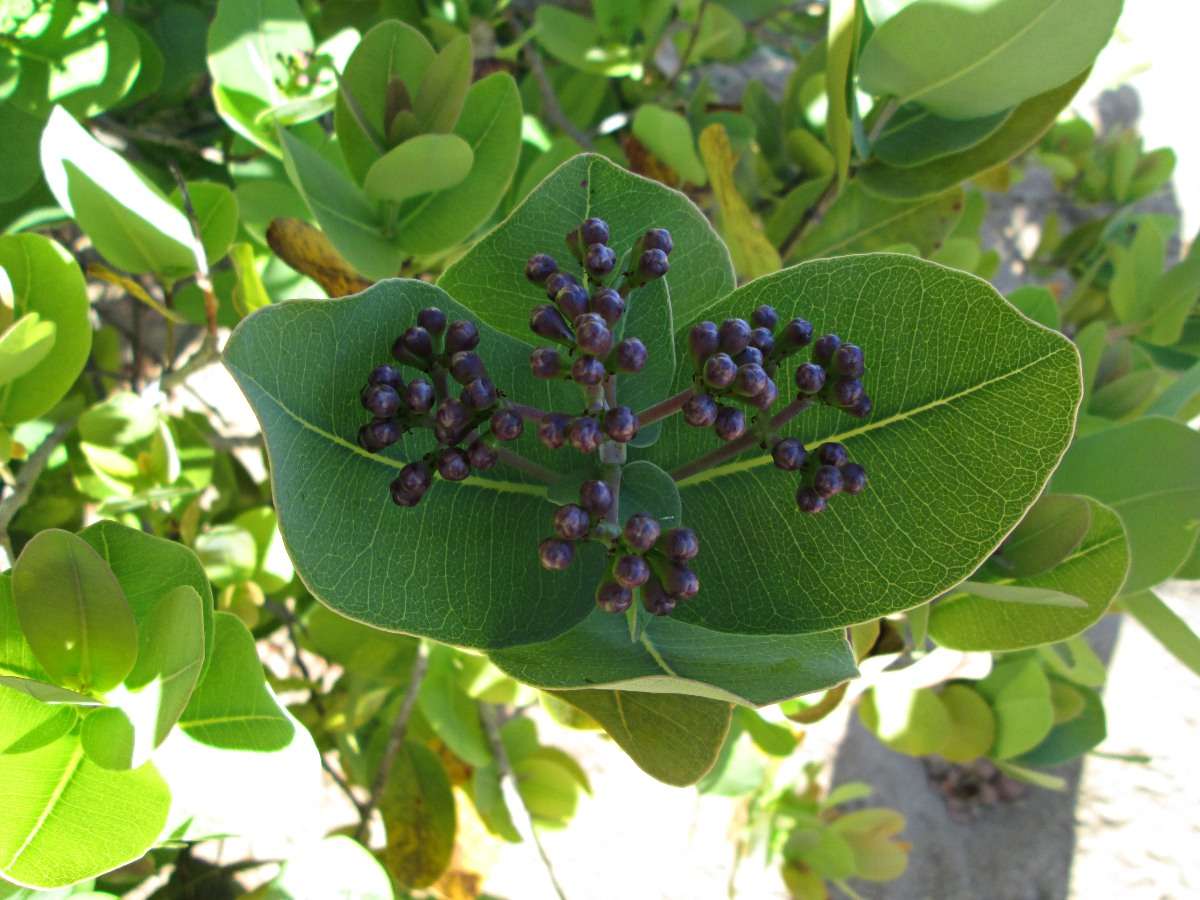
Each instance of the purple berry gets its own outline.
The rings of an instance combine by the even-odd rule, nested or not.
[[[663,574],[663,587],[668,594],[678,600],[688,600],[699,592],[700,586],[699,579],[692,570],[684,566],[672,564],[665,567]]]
[[[757,327],[751,330],[749,343],[750,347],[758,350],[765,355],[770,355],[774,348],[775,344],[775,339],[771,331],[762,327]]]
[[[475,324],[468,320],[459,320],[450,324],[447,330],[444,346],[446,353],[453,355],[458,352],[476,349],[480,341],[480,334]]]
[[[612,493],[608,484],[600,480],[590,480],[583,482],[580,486],[579,496],[581,505],[592,514],[598,517],[604,517],[612,507],[613,499]]]
[[[650,550],[658,540],[661,534],[661,527],[658,521],[651,516],[641,513],[637,513],[630,517],[625,524],[623,531],[624,540],[630,548],[644,553]]]
[[[740,366],[751,363],[762,366],[765,360],[763,352],[753,346],[749,346],[734,358],[736,363]]]
[[[589,416],[583,416],[573,420],[567,428],[567,439],[574,448],[580,452],[586,454],[594,453],[603,441],[604,436],[598,420]]]
[[[539,560],[544,568],[551,571],[561,571],[567,569],[574,559],[574,548],[572,543],[554,538],[549,538],[542,541],[539,546]]]
[[[829,366],[833,356],[841,344],[840,338],[835,334],[827,334],[820,337],[812,344],[812,360],[823,366]]]
[[[724,321],[718,330],[720,345],[720,349],[731,356],[737,355],[749,345],[751,329],[744,319],[732,318]]]
[[[756,397],[765,390],[769,379],[766,372],[760,365],[751,363],[738,367],[733,385],[734,392],[745,397]]]
[[[793,471],[798,470],[805,464],[807,453],[802,443],[798,438],[790,437],[778,441],[772,450],[772,458],[776,467],[786,471]]]
[[[606,411],[604,418],[604,429],[609,438],[619,443],[627,443],[635,437],[638,431],[639,425],[638,417],[629,406],[619,406]]]
[[[651,578],[643,587],[643,605],[647,612],[656,616],[665,616],[670,614],[676,606],[676,600],[666,593],[662,585],[657,578]]]
[[[807,320],[797,317],[787,323],[778,337],[778,344],[789,351],[806,346],[812,341],[813,327]]]
[[[689,528],[677,528],[667,531],[661,538],[661,548],[666,556],[674,562],[681,563],[689,561],[697,556],[700,548],[698,538],[695,532]]]
[[[834,382],[830,389],[830,395],[832,400],[837,406],[845,408],[854,406],[863,395],[863,386],[861,381],[855,378],[842,378]]]
[[[432,384],[424,379],[417,379],[410,382],[406,387],[404,395],[405,403],[413,413],[425,413],[432,409],[435,400],[436,394]]]
[[[563,344],[572,344],[574,339],[565,319],[558,309],[550,305],[538,305],[531,311],[530,327],[533,332],[543,338]]]
[[[402,433],[399,425],[394,420],[379,420],[366,424],[359,429],[358,436],[358,441],[361,447],[371,453],[376,453],[395,443],[400,439]]]
[[[596,594],[596,604],[602,611],[617,614],[627,611],[632,604],[633,598],[632,590],[613,581],[604,581],[598,588]]]
[[[621,372],[634,373],[641,371],[646,364],[648,357],[648,352],[642,341],[637,338],[627,338],[616,345],[616,366]]]
[[[421,326],[412,326],[406,330],[397,341],[393,348],[393,355],[400,359],[404,359],[404,351],[421,359],[427,359],[433,355],[433,339],[429,332]]]
[[[590,311],[601,316],[609,327],[616,324],[624,313],[626,305],[624,300],[617,291],[606,287],[599,287],[593,292],[589,304]]]
[[[609,247],[601,243],[592,243],[588,248],[584,260],[585,267],[591,275],[600,278],[607,276],[616,267],[616,253]]]
[[[435,415],[435,420],[437,424],[450,431],[460,429],[467,424],[471,417],[471,413],[465,404],[452,398],[448,398],[439,405]]]
[[[423,461],[406,464],[401,470],[393,485],[397,485],[406,493],[419,496],[425,493],[432,484],[432,472],[429,466]]]
[[[587,386],[594,386],[599,384],[604,380],[607,370],[601,361],[591,356],[581,356],[576,359],[572,366],[571,371],[572,378],[576,383]]]
[[[565,444],[567,437],[567,431],[570,421],[569,417],[560,413],[551,413],[542,418],[538,427],[538,438],[546,447],[553,450],[561,448]]]
[[[554,302],[567,322],[571,322],[577,317],[587,312],[589,301],[587,291],[580,285],[576,283],[571,283],[564,286],[554,297]]]
[[[536,377],[546,379],[558,377],[561,373],[562,365],[562,360],[558,351],[552,348],[538,348],[530,353],[530,365],[532,374]]]
[[[536,284],[542,284],[559,269],[555,258],[543,253],[538,253],[529,258],[525,268],[525,274],[528,280]]]
[[[498,454],[494,448],[482,440],[476,440],[468,447],[467,458],[472,468],[481,471],[490,469],[495,466],[498,461]]]
[[[858,346],[851,344],[844,344],[835,351],[832,358],[832,370],[843,377],[857,378],[863,375],[865,370],[865,361],[863,351]]]
[[[813,473],[812,484],[813,490],[820,496],[827,499],[835,495],[841,491],[843,486],[843,480],[839,469],[833,466],[823,465],[817,467]]]
[[[386,384],[369,385],[362,393],[361,398],[362,406],[375,417],[381,419],[386,419],[395,415],[401,407],[401,398],[395,388]]]
[[[669,270],[670,266],[666,253],[658,249],[648,249],[643,252],[639,260],[638,273],[645,281],[657,279],[664,276]]]
[[[472,351],[464,351],[452,355],[450,362],[450,372],[455,381],[462,385],[466,385],[472,381],[486,376],[486,367],[478,354]]]
[[[614,578],[625,587],[632,588],[640,587],[647,582],[651,574],[650,566],[642,556],[629,554],[619,557],[614,566]]]
[[[590,518],[587,511],[581,507],[573,504],[569,504],[560,507],[555,511],[553,519],[554,529],[557,535],[565,540],[579,540],[586,536],[590,526]]]
[[[583,244],[588,245],[598,244],[605,245],[610,241],[610,230],[606,221],[596,217],[592,217],[585,220],[579,228],[579,235]]]
[[[559,270],[548,277],[545,283],[545,287],[548,299],[552,301],[556,299],[558,292],[564,287],[569,284],[579,284],[575,276],[567,272]]]
[[[613,342],[613,336],[604,320],[595,314],[589,314],[576,320],[576,343],[584,353],[601,358],[607,357],[612,348]]]
[[[756,407],[765,411],[770,409],[774,405],[778,398],[779,394],[777,386],[773,379],[768,377],[763,390],[757,395],[750,399],[750,403]]]
[[[720,352],[709,357],[705,362],[703,370],[703,380],[710,387],[719,390],[729,387],[737,376],[737,366],[728,354]]]
[[[777,311],[771,306],[767,304],[763,304],[756,308],[751,315],[751,322],[754,326],[762,328],[773,333],[778,323],[779,319]]]
[[[687,401],[682,408],[683,419],[690,425],[696,427],[709,427],[715,422],[718,414],[718,405],[712,397],[706,394],[696,394]]]
[[[368,380],[368,385],[388,385],[399,391],[403,389],[404,383],[401,374],[399,370],[389,365],[380,365],[371,371]]]
[[[840,468],[849,462],[849,453],[844,445],[834,442],[828,442],[819,446],[816,452],[816,458],[821,464]]]
[[[466,454],[460,449],[456,447],[448,447],[439,452],[437,459],[437,469],[440,476],[447,481],[455,482],[465,480],[470,474],[471,467]]]
[[[864,393],[859,398],[852,406],[845,408],[845,412],[857,418],[865,418],[869,416],[873,408],[872,400]]]
[[[673,246],[673,241],[670,232],[664,228],[651,228],[645,234],[643,238],[642,244],[645,249],[654,249],[659,250],[668,255],[672,252]]]
[[[718,351],[720,341],[716,323],[705,321],[692,326],[688,334],[689,350],[694,362],[698,365]]]
[[[797,490],[796,497],[797,507],[804,513],[815,514],[823,511],[826,507],[826,500],[817,493],[811,488],[806,486],[802,486]]]
[[[393,502],[399,506],[409,508],[416,506],[421,499],[421,495],[413,494],[407,492],[400,488],[397,481],[393,481],[390,486],[390,495]]]
[[[520,414],[510,409],[501,409],[492,414],[489,425],[491,433],[499,441],[511,441],[520,436],[523,430],[523,420]]]
[[[713,426],[715,432],[720,439],[727,442],[738,439],[745,433],[747,425],[744,414],[740,409],[727,406],[721,406]]]
[[[850,495],[857,495],[866,489],[868,479],[866,471],[861,465],[854,463],[848,463],[842,466],[840,470],[843,482],[843,492]]]
[[[447,317],[445,312],[438,308],[434,307],[429,307],[419,311],[417,317],[417,323],[432,335],[437,336],[441,335],[447,327]]]
[[[814,363],[805,363],[797,367],[795,374],[795,384],[800,393],[807,394],[817,394],[824,385],[826,376],[824,368]]]
[[[495,405],[498,399],[497,389],[490,379],[486,378],[478,378],[466,385],[462,393],[463,402],[472,408],[480,411],[489,409]]]

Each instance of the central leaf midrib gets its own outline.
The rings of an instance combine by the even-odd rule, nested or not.
[[[290,418],[302,427],[338,446],[350,451],[372,462],[384,465],[399,470],[409,463],[367,452],[359,446],[308,421],[292,410],[255,378],[226,357],[226,365],[255,386]],[[515,482],[503,481],[472,476],[459,483],[500,492],[518,493],[541,497],[545,497],[547,493],[547,486]]]
[[[907,421],[927,412],[953,403],[988,387],[1019,375],[1029,369],[1045,362],[1062,353],[1072,352],[1069,344],[1058,348],[1018,368],[980,382],[951,395],[933,400],[909,410],[901,411],[881,420],[828,436],[812,439],[809,443],[813,445],[830,442],[842,442],[899,422]],[[771,455],[765,454],[735,461],[701,472],[676,483],[680,490],[764,465],[771,461]]]

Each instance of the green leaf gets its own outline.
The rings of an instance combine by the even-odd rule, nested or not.
[[[104,560],[85,541],[67,531],[49,529],[38,533],[25,545],[13,568],[12,595],[22,630],[40,664],[55,681],[67,687],[103,693],[121,683],[133,667],[137,651],[137,626],[119,583]]]
[[[943,118],[916,104],[901,107],[886,124],[879,137],[871,146],[872,155],[886,164],[902,168],[921,165],[964,151],[991,136],[1009,117],[1011,110],[1006,109],[980,118],[961,120]]]
[[[950,683],[942,690],[939,697],[950,719],[950,730],[938,753],[949,762],[968,763],[986,754],[994,743],[996,723],[991,708],[983,697],[967,683]]]
[[[601,572],[601,552],[593,545],[567,573],[549,573],[536,564],[536,546],[545,535],[546,487],[522,473],[502,466],[460,483],[439,483],[415,509],[401,510],[389,501],[388,486],[405,463],[428,450],[426,436],[414,433],[383,455],[371,455],[360,449],[354,438],[364,419],[357,399],[365,372],[388,358],[392,342],[426,305],[442,307],[453,320],[470,314],[439,289],[423,282],[394,279],[378,284],[354,297],[333,301],[295,301],[269,306],[244,320],[226,346],[226,362],[254,408],[265,432],[281,532],[300,576],[313,594],[332,608],[359,621],[459,645],[492,647],[550,639],[583,619],[594,606],[593,590]],[[528,370],[528,347],[482,326],[482,344],[497,387],[543,409],[570,408],[579,401],[573,385],[533,380]],[[513,449],[549,467],[570,465],[573,461],[543,449],[530,429]],[[296,374],[295,359],[306,359],[325,388],[313,393]],[[451,545],[441,538],[445,521],[453,521],[459,539]],[[293,343],[299,356],[264,349]],[[327,493],[335,490],[346,502],[327,502]],[[313,481],[315,471],[333,475]]]
[[[287,131],[280,130],[279,135],[288,176],[300,192],[316,220],[340,254],[358,271],[370,278],[387,278],[398,272],[405,253],[384,237],[376,208],[363,191],[315,150]]]
[[[447,133],[453,129],[463,108],[464,100],[470,84],[473,71],[473,59],[471,38],[464,34],[447,43],[426,68],[419,87],[413,99],[413,111],[422,132]]]
[[[1132,244],[1127,247],[1113,243],[1107,248],[1114,268],[1109,294],[1112,309],[1121,323],[1139,323],[1147,319],[1162,298],[1157,288],[1164,264],[1166,251],[1166,238],[1150,220],[1142,220],[1138,226]]]
[[[796,477],[771,466],[771,457],[758,449],[678,482],[689,524],[726,559],[755,559],[755,567],[733,567],[702,553],[694,565],[704,589],[673,618],[722,631],[767,634],[805,633],[837,628],[920,605],[967,577],[987,558],[1039,494],[1069,441],[1080,396],[1078,356],[1065,338],[1027,321],[980,279],[907,256],[880,254],[808,262],[750,283],[702,312],[707,319],[746,314],[761,303],[773,304],[784,321],[797,314],[812,321],[818,334],[833,330],[864,349],[869,369],[864,383],[875,402],[874,414],[861,423],[824,406],[808,412],[788,430],[811,448],[825,441],[841,441],[870,474],[871,483],[863,495],[834,502],[818,517],[804,517],[795,508]],[[669,471],[713,449],[712,437],[673,419],[666,422],[662,439],[644,455]],[[779,376],[782,404],[794,393],[790,371]],[[729,514],[754,496],[754,517]],[[955,347],[997,347],[993,354],[963,354]],[[681,390],[691,373],[683,374],[674,387]],[[1040,399],[1035,410],[1025,400],[1034,394]],[[679,327],[681,346],[691,321]]]
[[[192,234],[187,218],[156,188],[119,155],[96,141],[61,107],[54,108],[41,140],[41,161],[46,180],[59,205],[78,222],[103,257],[117,267],[131,273],[154,273],[177,276],[194,272],[196,264],[191,246]]]
[[[851,182],[834,203],[820,223],[799,242],[787,258],[793,261],[888,249],[900,243],[913,243],[921,254],[929,254],[938,249],[961,215],[964,201],[962,189],[956,188],[913,201],[894,201],[875,196],[862,189],[856,182]]]
[[[166,819],[170,796],[167,785],[151,764],[134,770],[120,772],[104,770],[87,759],[77,737],[69,735],[32,752],[0,755],[0,785],[20,785],[20,791],[6,791],[5,813],[0,820],[0,876],[28,888],[59,888],[108,871],[138,859],[155,843]]]
[[[383,147],[379,144],[387,133],[390,122],[389,115],[397,113],[396,98],[401,84],[409,98],[416,96],[423,75],[435,56],[434,50],[420,32],[401,21],[383,21],[365,34],[348,61],[341,78],[334,118],[337,139],[348,167],[356,180],[361,183],[372,164],[382,155]]]
[[[5,177],[0,183],[0,204],[16,201],[36,186],[41,176],[38,158],[38,146],[44,122],[43,118],[20,108],[16,104],[0,102],[0,133],[5,134]]]
[[[640,106],[634,116],[632,127],[634,136],[643,144],[661,161],[672,168],[685,183],[701,186],[707,184],[707,175],[704,165],[696,152],[695,139],[688,121],[681,114],[650,103]]]
[[[200,231],[202,245],[208,265],[213,266],[225,256],[237,234],[239,215],[238,203],[234,193],[226,185],[210,181],[188,181],[187,185],[190,198]],[[182,212],[187,212],[180,191],[177,187],[170,196],[171,202]]]
[[[374,199],[398,203],[428,192],[446,190],[462,182],[470,172],[474,159],[471,146],[454,134],[420,134],[393,148],[375,162],[368,171],[363,185],[368,195]]]
[[[386,870],[367,848],[347,836],[335,834],[327,837],[314,846],[307,846],[300,852],[284,861],[281,872],[262,890],[261,900],[303,900],[314,896],[339,897],[352,897],[358,900],[391,900],[395,895]]]
[[[607,44],[602,38],[595,24],[589,19],[556,6],[543,4],[538,6],[534,17],[538,42],[554,57],[566,64],[587,72],[613,77],[640,76],[643,65],[628,46]]]
[[[313,604],[303,619],[303,628],[300,632],[303,646],[348,670],[351,675],[376,680],[406,680],[411,669],[417,642],[414,638],[383,631],[348,619],[319,604]]]
[[[196,538],[195,551],[211,581],[218,587],[225,587],[231,584],[252,579],[256,572],[258,561],[258,552],[254,536],[247,529],[235,524],[225,524],[216,526]]]
[[[839,188],[844,185],[847,177],[852,146],[850,101],[853,62],[858,43],[860,27],[857,0],[830,0],[826,41],[825,85],[828,98],[828,109],[825,126],[827,140],[833,152],[836,167],[835,174]]]
[[[1060,310],[1054,295],[1049,289],[1038,285],[1026,285],[1010,293],[1007,299],[1024,314],[1035,321],[1051,329],[1059,330],[1061,322]]]
[[[454,187],[411,201],[413,206],[402,208],[397,229],[399,243],[411,254],[428,254],[440,252],[468,238],[494,211],[507,190],[515,172],[520,152],[522,119],[520,96],[515,81],[505,73],[495,73],[472,85],[453,133],[471,146],[475,160],[467,177]]]
[[[6,386],[18,378],[26,374],[44,360],[53,349],[57,327],[53,321],[43,321],[36,312],[31,312],[16,320],[11,326],[0,332],[0,387]]]
[[[14,317],[36,316],[42,323],[54,325],[53,348],[49,355],[7,384],[0,384],[0,424],[11,425],[39,416],[51,409],[67,392],[85,365],[91,347],[92,331],[88,316],[89,305],[84,278],[71,255],[55,242],[36,234],[0,235],[0,271],[4,272],[11,287],[11,297],[6,297],[4,305],[11,306]]]
[[[1048,130],[1085,80],[1087,71],[1066,83],[1022,102],[996,131],[979,143],[960,152],[916,166],[901,168],[880,164],[865,165],[856,176],[865,189],[880,196],[896,199],[915,199],[936,194],[1012,159],[1037,142],[1043,133]]]
[[[971,0],[909,4],[876,28],[863,49],[859,69],[862,86],[870,94],[896,96],[903,102],[916,102],[945,118],[968,119],[994,114],[1054,88],[1088,68],[1111,36],[1122,6],[1121,0],[1006,0],[983,4]]]
[[[1158,417],[1148,417],[1079,438],[1069,450],[1053,480],[1054,491],[1089,495],[1115,510],[1125,525],[1132,561],[1123,592],[1130,595],[1151,587],[1172,576],[1186,560],[1197,540],[1197,510],[1200,506],[1200,435],[1181,423]]]
[[[559,697],[594,718],[643,771],[660,781],[677,786],[685,786],[696,783],[713,767],[729,730],[733,706],[727,703],[699,697],[625,692],[618,690],[586,690],[555,693]]]
[[[1106,736],[1106,717],[1102,699],[1096,690],[1079,687],[1073,687],[1083,698],[1083,709],[1078,715],[1055,726],[1040,744],[1014,761],[1023,766],[1055,766],[1068,762],[1081,756],[1100,744]]]
[[[283,749],[291,741],[295,728],[268,688],[252,636],[239,619],[231,613],[214,613],[215,637],[212,660],[179,720],[180,727],[194,740],[216,748],[265,752]]]
[[[999,571],[1016,578],[1033,576],[1048,571],[1060,563],[1080,546],[1092,525],[1092,503],[1085,498],[1066,494],[1045,494],[1037,501],[1006,539],[1002,547],[1001,556],[992,560]]]
[[[322,803],[323,779],[319,752],[307,730],[289,714],[282,711],[283,720],[291,729],[290,737],[269,752],[255,742],[246,741],[243,749],[217,746],[200,740],[183,728],[175,728],[154,754],[154,763],[171,787],[171,807],[164,833],[181,840],[198,840],[229,835],[270,835],[282,845],[309,843],[320,836],[320,826],[312,821],[312,811]]]
[[[290,79],[285,59],[313,48],[312,36],[299,5],[293,0],[256,0],[252,4],[240,0],[220,0],[207,39],[208,65],[214,83],[226,89],[259,98],[268,105],[274,105],[286,99],[280,86]]]
[[[398,883],[407,887],[425,887],[437,880],[449,864],[454,847],[456,828],[455,800],[445,770],[436,756],[424,747],[410,741],[404,744],[396,757],[379,804],[387,832],[387,842],[381,854],[383,865]]]
[[[462,760],[472,766],[486,766],[492,762],[492,755],[480,722],[478,706],[460,685],[458,672],[460,665],[456,652],[445,645],[435,644],[430,648],[428,670],[418,696],[418,705],[423,715],[439,738]]]
[[[929,688],[913,689],[906,685],[891,684],[886,679],[864,694],[859,706],[859,718],[863,725],[891,749],[912,756],[922,756],[940,752],[949,739],[953,725],[949,711],[939,695]]]
[[[1146,414],[1170,417],[1186,421],[1193,418],[1196,400],[1200,393],[1200,362],[1198,362],[1184,372],[1168,387],[1162,392],[1150,407]]]
[[[83,530],[79,536],[94,548],[113,570],[140,630],[144,628],[158,603],[178,588],[189,587],[199,595],[205,638],[204,658],[206,671],[213,654],[214,631],[211,592],[207,577],[196,555],[182,544],[110,521],[100,521]]]
[[[101,705],[101,701],[45,682],[11,675],[0,675],[0,685],[15,691],[18,691],[47,705],[57,705],[96,706]]]
[[[1114,511],[1093,501],[1089,529],[1080,546],[1047,572],[1000,584],[966,582],[958,592],[934,606],[930,621],[930,635],[941,645],[962,650],[1011,650],[1059,641],[1085,630],[1101,617],[1120,590],[1129,567],[1129,549],[1122,523]],[[1010,593],[1014,590],[1034,592],[1033,599]]]
[[[736,57],[745,43],[746,30],[735,13],[720,4],[681,4],[681,18],[691,24],[695,19],[697,6],[700,17],[698,30],[692,52],[692,61],[711,59],[726,60]],[[673,37],[677,49],[681,54],[691,39],[690,29],[677,31]]]
[[[720,213],[720,227],[730,249],[736,270],[747,279],[777,271],[781,265],[779,253],[767,238],[738,190],[734,180],[734,168],[737,161],[723,125],[715,124],[705,128],[700,137],[700,150]]]
[[[580,155],[565,163],[543,181],[512,214],[445,271],[438,284],[485,322],[525,342],[531,339],[528,324],[531,307],[544,301],[544,293],[523,276],[528,256],[543,250],[559,258],[564,269],[581,275],[579,267],[565,259],[564,236],[589,216],[600,216],[609,223],[613,236],[611,244],[619,259],[628,256],[634,243],[651,227],[665,227],[670,231],[677,249],[672,252],[670,272],[663,278],[669,288],[675,324],[687,321],[733,288],[735,280],[727,249],[699,210],[685,196],[658,183],[633,174],[597,155]]]
[[[626,298],[626,311],[619,336],[637,336],[647,348],[648,360],[642,371],[632,376],[618,379],[617,401],[637,411],[647,408],[667,397],[677,366],[674,337],[675,325],[669,285],[665,277],[643,287]],[[662,423],[654,423],[641,428],[631,443],[635,447],[647,447],[656,442],[661,434]]]
[[[204,638],[203,600],[192,586],[181,585],[166,593],[153,609],[139,630],[139,650],[137,663],[124,684],[130,691],[139,692],[153,700],[150,707],[154,714],[151,723],[152,746],[160,745],[182,714],[200,678],[204,661]]]
[[[1155,638],[1172,656],[1195,674],[1200,675],[1200,639],[1183,618],[1172,610],[1153,591],[1145,591],[1122,597],[1121,607]]]
[[[557,759],[529,756],[513,764],[513,770],[521,797],[535,823],[547,827],[563,827],[575,814],[581,788],[573,773]]]
[[[1200,252],[1191,249],[1187,257],[1159,277],[1152,285],[1156,299],[1152,309],[1149,322],[1141,336],[1145,341],[1158,346],[1171,346],[1179,341],[1189,316],[1195,308],[1200,289]]]
[[[145,440],[155,433],[160,423],[159,411],[148,397],[128,391],[123,391],[112,395],[85,411],[80,417],[78,427],[80,436],[84,441],[103,447],[127,447]]]
[[[272,592],[280,590],[289,584],[294,576],[294,569],[277,526],[277,517],[272,506],[264,506],[242,512],[232,523],[251,534],[255,544],[256,556],[253,577],[265,591]]]
[[[976,683],[975,687],[990,703],[996,718],[996,737],[988,755],[995,759],[1003,760],[1023,754],[1037,746],[1050,732],[1053,725],[1053,710],[1048,679],[1036,656],[1022,656],[1001,661],[986,678]]]

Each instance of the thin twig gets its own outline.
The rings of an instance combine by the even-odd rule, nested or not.
[[[217,148],[204,146],[170,135],[125,125],[110,118],[104,118],[92,123],[92,130],[101,135],[106,135],[122,142],[127,146],[130,142],[148,143],[171,148],[196,156],[208,162],[223,166],[230,162],[243,161],[255,158],[260,153],[246,154],[230,157]]]
[[[677,412],[695,395],[695,388],[688,388],[649,407],[637,414],[639,427],[644,427],[664,419]]]
[[[554,88],[544,67],[541,57],[531,40],[524,46],[522,51],[528,66],[539,88],[542,102],[542,113],[544,118],[574,140],[586,150],[595,150],[594,144],[589,136],[575,125],[564,112],[555,93]]]
[[[410,679],[398,713],[391,726],[388,740],[372,783],[368,799],[360,811],[360,821],[356,829],[355,839],[362,843],[366,837],[372,815],[380,801],[396,757],[404,743],[409,720],[415,707],[419,690],[428,666],[428,658],[424,642],[419,642],[410,675]]]
[[[47,464],[52,453],[65,439],[75,425],[76,419],[71,419],[58,424],[54,429],[28,457],[17,474],[11,492],[0,501],[0,568],[6,568],[12,564],[14,555],[8,528],[14,518],[27,501],[37,480]]]
[[[217,303],[208,267],[206,255],[203,245],[201,228],[184,177],[177,163],[171,161],[169,166],[180,191],[184,207],[191,229],[193,238],[191,248],[196,264],[195,280],[204,297],[205,303],[205,313],[209,337],[215,342],[217,331]]]
[[[821,221],[839,195],[841,186],[836,178],[831,178],[830,182],[818,199],[805,213],[797,224],[781,243],[780,252],[781,258],[787,261],[797,246]]]
[[[670,475],[674,481],[679,482],[733,458],[756,444],[769,442],[769,434],[765,438],[761,430],[748,430],[743,436],[722,446],[671,471]],[[769,420],[769,429],[772,433],[812,405],[813,401],[811,397],[801,395],[794,399]]]
[[[513,819],[514,826],[523,839],[529,839],[536,848],[556,895],[562,900],[566,900],[566,895],[558,880],[552,863],[541,842],[529,812],[518,790],[514,774],[504,746],[494,706],[487,703],[479,703],[480,719],[499,772],[501,793]]]
[[[696,20],[691,30],[688,41],[680,57],[678,66],[670,77],[665,86],[667,90],[673,88],[682,73],[686,68],[697,43],[704,15],[710,0],[701,0],[697,10]]]
[[[885,102],[880,111],[867,136],[867,141],[869,145],[873,145],[881,134],[884,128],[899,108],[899,99],[894,97]]]
[[[168,393],[176,387],[180,386],[194,373],[220,360],[221,356],[217,346],[215,336],[209,335],[205,339],[200,348],[181,366],[177,369],[164,373],[159,380],[159,387],[164,393]]]

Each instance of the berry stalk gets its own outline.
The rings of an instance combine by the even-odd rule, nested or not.
[[[638,420],[642,427],[655,423],[679,412],[683,407],[695,394],[695,388],[688,388],[679,393],[665,399],[638,413]]]
[[[762,436],[754,428],[738,438],[673,470],[669,473],[674,481],[679,482],[728,461],[756,444],[761,444],[770,439]],[[769,427],[772,432],[778,429],[810,407],[814,402],[812,397],[801,395],[794,399],[769,420]]]

